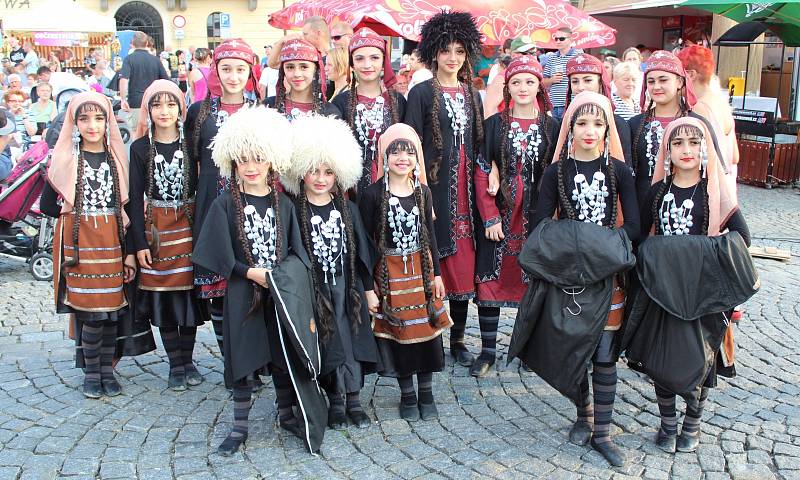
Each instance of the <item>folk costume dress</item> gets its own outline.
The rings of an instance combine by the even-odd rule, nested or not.
[[[717,375],[734,376],[733,324],[729,321],[733,307],[744,302],[759,290],[758,275],[747,250],[750,242],[748,228],[734,197],[728,192],[721,162],[706,141],[711,132],[701,120],[685,116],[672,122],[665,132],[651,188],[641,208],[643,235],[651,235],[640,244],[637,269],[641,286],[632,299],[623,345],[630,366],[649,375],[654,383],[661,419],[657,442],[660,447],[668,451],[692,451],[697,447],[701,419],[709,388],[716,386]],[[670,177],[669,136],[682,127],[702,132],[701,153],[701,180],[694,186],[677,187]],[[683,396],[687,406],[680,437],[676,441],[677,431],[676,395]]]
[[[113,111],[107,98],[95,92],[86,92],[74,96],[67,109],[61,134],[54,148],[46,184],[40,204],[43,213],[57,218],[53,241],[54,269],[54,290],[57,313],[71,313],[70,336],[76,340],[76,366],[85,369],[87,381],[99,383],[115,382],[113,375],[113,361],[123,356],[133,356],[155,350],[155,345],[148,322],[140,322],[130,313],[131,290],[123,281],[123,261],[126,255],[124,234],[119,234],[129,223],[126,208],[128,201],[128,164],[126,152],[117,127],[112,122],[106,125],[106,152],[96,153],[80,150],[80,137],[76,124],[76,113],[81,105],[90,102],[100,106],[108,119]],[[77,243],[73,239],[75,222],[79,222]],[[63,265],[75,261],[71,267]]]
[[[342,118],[351,126],[353,135],[358,141],[362,149],[362,174],[354,191],[356,197],[350,197],[357,202],[358,194],[383,176],[383,167],[380,163],[380,156],[377,150],[381,134],[396,121],[402,121],[406,108],[406,100],[404,96],[390,89],[396,81],[384,39],[369,28],[361,28],[352,36],[349,46],[349,53],[352,65],[352,56],[359,49],[366,47],[374,47],[380,49],[384,56],[383,75],[381,83],[383,91],[379,97],[371,98],[357,93],[354,103],[351,93],[357,90],[357,79],[354,71],[351,82],[352,88],[338,94],[332,102],[342,114]]]

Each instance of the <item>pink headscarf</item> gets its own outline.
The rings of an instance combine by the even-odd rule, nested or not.
[[[142,111],[139,116],[135,131],[133,135],[133,141],[148,134],[148,118],[150,117],[149,102],[154,95],[161,93],[171,93],[178,99],[181,118],[185,123],[187,111],[183,93],[175,83],[169,80],[160,79],[153,82],[144,92],[141,105]]]
[[[560,153],[566,143],[572,127],[573,117],[579,108],[587,104],[594,104],[600,107],[604,111],[608,125],[607,125],[610,142],[608,149],[610,157],[620,160],[624,158],[623,151],[616,127],[610,100],[603,95],[594,92],[584,91],[575,96],[567,108],[562,120],[559,135],[554,152],[553,162],[557,162],[560,157]],[[601,144],[601,151],[606,147]]]
[[[654,184],[665,179],[668,174],[667,165],[668,160],[666,155],[670,148],[669,139],[673,132],[680,127],[688,125],[698,128],[703,133],[706,152],[708,160],[705,169],[705,175],[707,179],[707,189],[709,206],[708,235],[713,236],[719,235],[721,226],[725,224],[738,207],[735,196],[729,192],[724,170],[717,156],[711,140],[712,136],[705,123],[696,118],[687,116],[678,118],[669,123],[664,133],[658,154],[651,183]]]
[[[417,160],[419,164],[420,173],[419,178],[421,184],[427,184],[425,164],[421,142],[417,133],[411,126],[403,123],[395,123],[386,129],[380,137],[378,143],[378,150],[380,161],[380,168],[382,168],[386,155],[386,150],[391,143],[398,139],[402,139],[410,141],[414,146],[416,150]]]
[[[646,63],[645,71],[643,76],[645,84],[642,89],[640,99],[640,104],[644,111],[646,99],[646,87],[647,75],[653,71],[661,71],[675,74],[683,78],[685,83],[685,94],[684,98],[690,110],[697,102],[697,98],[694,91],[691,79],[687,76],[684,68],[679,58],[670,52],[661,50],[652,53]]]
[[[118,127],[115,120],[111,103],[108,97],[94,91],[78,93],[69,102],[61,131],[52,152],[51,163],[48,172],[48,181],[63,200],[61,213],[67,213],[72,212],[75,200],[78,165],[73,146],[72,139],[73,132],[76,128],[76,113],[82,104],[90,102],[100,105],[106,115],[107,123],[106,139],[112,158],[116,165],[118,174],[120,197],[119,202],[121,206],[127,203],[129,198],[128,177],[128,161],[127,152]],[[128,226],[129,222],[127,215],[123,209],[122,216],[124,225]]]

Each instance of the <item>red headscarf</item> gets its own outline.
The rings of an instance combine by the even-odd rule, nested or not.
[[[352,54],[360,48],[367,47],[374,47],[379,49],[383,54],[384,59],[383,72],[383,83],[387,88],[391,88],[397,81],[396,77],[391,65],[391,60],[387,52],[386,40],[367,26],[358,30],[352,37],[349,44],[350,62],[352,67]]]
[[[283,44],[280,53],[280,58],[281,68],[286,61],[306,61],[316,63],[318,68],[322,98],[326,102],[326,78],[321,55],[317,48],[308,41],[300,39],[290,39]]]
[[[659,50],[652,53],[646,62],[645,71],[643,76],[645,84],[641,90],[640,104],[644,110],[646,99],[646,89],[647,75],[653,71],[661,71],[675,74],[683,78],[685,83],[684,94],[684,98],[690,110],[697,102],[697,98],[694,91],[691,79],[687,76],[684,68],[679,58],[670,52],[663,50]]]
[[[214,49],[213,56],[213,66],[210,70],[209,78],[207,82],[210,95],[217,97],[222,95],[221,83],[217,71],[217,65],[222,60],[231,58],[241,60],[247,63],[250,67],[250,73],[246,89],[252,89],[258,84],[253,67],[255,63],[255,55],[252,49],[241,37],[227,40]]]
[[[527,73],[532,74],[538,78],[540,82],[543,78],[543,68],[536,58],[530,55],[524,55],[513,59],[509,64],[504,73],[505,86],[513,76],[522,73]],[[548,111],[552,109],[552,105],[550,101],[547,88],[545,88],[540,84],[537,95],[540,110]],[[502,109],[497,110],[502,111]]]
[[[601,94],[610,99],[611,93],[610,80],[602,62],[597,58],[588,54],[582,53],[570,59],[566,66],[566,73],[567,77],[576,74],[596,74],[600,76],[601,84]],[[569,106],[570,100],[572,93],[571,84],[568,82],[566,97],[566,106]],[[612,101],[612,111],[614,107]]]

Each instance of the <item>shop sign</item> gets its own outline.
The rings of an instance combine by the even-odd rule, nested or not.
[[[89,47],[89,34],[85,32],[34,32],[34,44],[38,46],[76,47]]]

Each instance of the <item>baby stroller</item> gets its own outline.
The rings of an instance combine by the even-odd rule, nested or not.
[[[53,276],[53,264],[52,249],[54,220],[47,217],[38,210],[38,201],[45,184],[49,161],[48,146],[43,140],[34,145],[19,158],[15,167],[4,182],[6,186],[0,186],[0,219],[7,227],[0,235],[0,253],[24,259],[28,262],[31,273],[36,280],[45,281],[51,280]],[[22,226],[11,226],[20,222]]]

